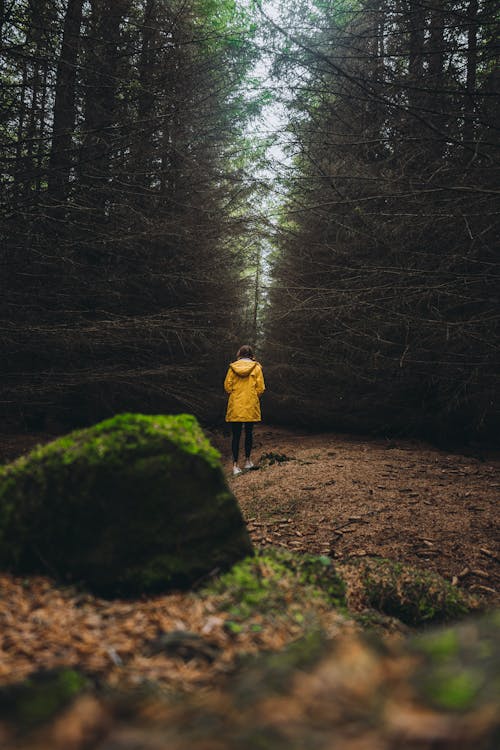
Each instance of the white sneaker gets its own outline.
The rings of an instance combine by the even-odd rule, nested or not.
[[[236,476],[242,473],[242,471],[239,467],[235,465],[232,470],[233,476]]]
[[[245,462],[244,468],[246,469],[250,469],[254,466],[250,459],[247,459]]]

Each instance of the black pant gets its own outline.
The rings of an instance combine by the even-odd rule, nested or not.
[[[247,459],[250,457],[253,443],[253,422],[231,422],[232,432],[232,450],[234,462],[238,462],[239,447],[243,424],[245,425],[245,455]]]

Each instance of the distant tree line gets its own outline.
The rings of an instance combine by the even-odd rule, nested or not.
[[[406,433],[441,438],[498,437],[500,352],[499,327],[499,242],[500,20],[495,0],[428,1],[388,0],[289,2],[289,18],[281,26],[268,19],[269,32],[278,48],[275,76],[295,82],[290,101],[293,166],[285,182],[286,198],[278,226],[266,335],[267,374],[272,393],[267,414],[272,418],[324,427],[369,430],[382,434]]]
[[[2,0],[0,7],[0,217],[2,294],[0,298],[1,402],[3,418],[42,427],[47,413],[66,424],[86,423],[119,410],[193,410],[202,416],[210,413],[211,388],[219,390],[229,353],[236,345],[235,334],[251,316],[246,306],[250,293],[244,279],[252,182],[247,171],[252,149],[244,136],[244,125],[257,106],[242,91],[242,82],[255,57],[252,22],[233,0]]]

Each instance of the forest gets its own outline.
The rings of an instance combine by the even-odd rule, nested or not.
[[[223,419],[222,378],[240,343],[254,344],[267,374],[266,417],[270,422],[378,434],[422,435],[431,439],[492,440],[498,427],[498,303],[499,249],[498,240],[499,20],[495,0],[408,2],[404,0],[319,0],[277,4],[227,0],[3,0],[0,9],[0,162],[2,407],[5,424],[28,429],[83,426],[120,411],[191,411],[211,425]]]
[[[0,414],[0,749],[18,750],[496,750],[500,736],[499,357],[500,203],[500,17],[496,0],[0,0]]]

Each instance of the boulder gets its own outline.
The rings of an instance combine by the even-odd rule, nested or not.
[[[170,416],[148,416],[137,414],[121,414],[86,429],[76,431],[34,450],[30,454],[0,468],[0,568],[19,574],[45,573],[66,581],[83,582],[96,593],[109,596],[138,594],[178,588],[187,588],[204,579],[214,570],[224,570],[253,551],[238,505],[225,480],[218,453],[210,444],[193,416],[185,414]]]

